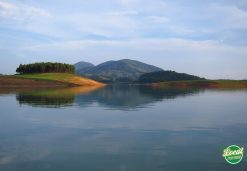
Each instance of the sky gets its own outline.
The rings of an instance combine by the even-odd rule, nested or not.
[[[7,74],[14,74],[16,68],[21,64],[37,62],[61,62],[73,64],[80,61],[85,61],[97,64],[109,60],[130,59],[137,60],[161,67],[165,70],[172,70],[197,75],[211,79],[247,79],[247,0],[89,0],[0,0],[0,73]]]

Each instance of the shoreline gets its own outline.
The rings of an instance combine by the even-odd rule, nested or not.
[[[45,74],[15,75],[8,76],[0,75],[0,88],[8,89],[8,88],[12,89],[19,88],[65,88],[76,87],[87,86],[102,87],[107,85],[90,79],[77,76],[72,74],[67,78],[58,78],[58,76],[65,76],[62,74],[52,73]],[[232,89],[237,88],[237,89],[241,88],[243,89],[247,88],[247,80],[194,80],[190,81],[172,81],[153,83],[125,83],[123,84],[135,85],[139,85],[150,86],[154,88],[193,88],[224,89]],[[39,77],[45,75],[50,77]],[[55,78],[50,78],[52,76]],[[117,83],[120,84],[122,83]]]
[[[172,88],[170,87],[177,88],[198,88],[217,89],[247,89],[247,81],[245,80],[195,80],[191,81],[173,81],[167,82],[153,83],[147,84],[155,88]]]
[[[47,74],[40,74],[20,75],[16,75],[6,76],[0,75],[0,88],[61,88],[87,86],[97,86],[101,87],[106,85],[104,84],[96,81],[81,77],[71,74],[50,73],[49,73]]]
[[[14,76],[0,76],[0,88],[49,88],[68,87],[72,87],[76,85],[64,83],[57,81],[50,81],[40,80],[30,79],[22,78],[18,78]]]

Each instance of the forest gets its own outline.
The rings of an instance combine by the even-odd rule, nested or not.
[[[201,78],[197,76],[191,75],[184,73],[178,73],[174,71],[157,71],[159,72],[154,72],[148,73],[141,75],[138,81],[138,82],[143,83],[153,83],[169,81],[178,81],[195,80],[205,80],[205,78]]]
[[[21,74],[30,73],[74,73],[75,71],[75,69],[73,65],[62,63],[57,63],[45,62],[47,63],[42,62],[41,63],[25,64],[20,64],[18,68],[17,67],[16,72]]]

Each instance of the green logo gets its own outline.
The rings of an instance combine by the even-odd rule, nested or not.
[[[242,160],[244,152],[244,148],[242,147],[240,147],[236,145],[232,145],[230,146],[225,149],[224,148],[223,155],[222,155],[228,163],[233,164],[238,164]]]

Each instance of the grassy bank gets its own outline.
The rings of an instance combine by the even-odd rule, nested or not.
[[[219,88],[223,89],[246,88],[247,88],[247,81],[235,80],[194,80],[192,81],[174,81],[168,82],[154,83],[150,84],[151,86],[159,88],[175,87],[180,88],[194,87],[203,88],[210,88],[215,89]]]
[[[98,82],[93,80],[71,74],[65,73],[42,73],[40,74],[24,74],[9,76],[0,76],[0,86],[3,87],[19,87],[17,86],[26,87],[57,87],[78,86],[103,86],[104,84]]]

